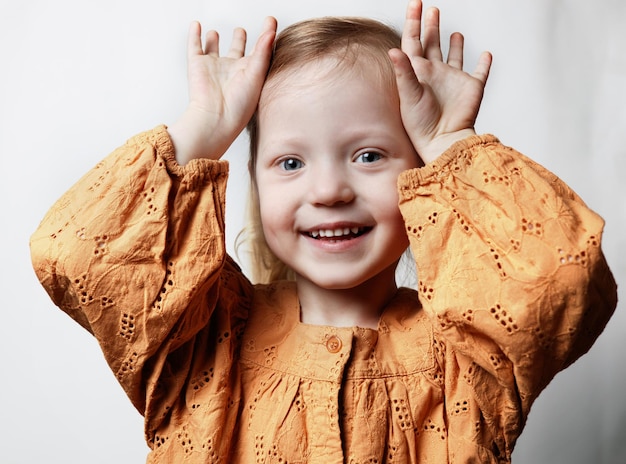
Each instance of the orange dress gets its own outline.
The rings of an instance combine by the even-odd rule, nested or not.
[[[88,173],[54,205],[30,240],[35,271],[54,302],[98,338],[107,361],[136,408],[144,415],[150,463],[508,463],[533,401],[554,375],[587,351],[604,328],[616,305],[616,286],[600,249],[603,221],[554,175],[490,136],[476,136],[457,143],[432,164],[401,174],[399,181],[400,204],[419,274],[418,291],[401,288],[382,314],[378,329],[313,326],[300,323],[298,297],[292,282],[253,286],[224,251],[224,221],[227,162],[198,160],[179,167],[165,126],[133,137]]]

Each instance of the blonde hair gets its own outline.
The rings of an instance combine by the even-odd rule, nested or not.
[[[328,57],[336,58],[344,68],[351,68],[365,56],[371,66],[366,72],[375,72],[387,83],[395,89],[395,78],[392,64],[387,53],[390,49],[400,47],[400,34],[393,28],[375,20],[351,17],[325,17],[300,22],[287,27],[278,35],[267,75],[266,82],[286,72],[296,70],[303,65]],[[237,241],[237,251],[244,241],[250,253],[252,280],[258,283],[267,283],[279,280],[293,280],[295,276],[292,270],[275,256],[267,244],[263,232],[255,173],[256,167],[258,134],[259,128],[256,112],[247,126],[250,142],[250,156],[248,166],[251,181],[247,210],[247,224],[240,234]]]

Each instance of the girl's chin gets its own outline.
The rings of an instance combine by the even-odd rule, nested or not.
[[[378,291],[387,284],[395,287],[395,266],[391,271],[387,269],[373,275],[351,275],[349,268],[343,271],[335,269],[330,272],[305,272],[301,274],[296,273],[296,280],[299,285],[313,286],[325,291],[345,291],[357,289],[365,292],[369,289]]]

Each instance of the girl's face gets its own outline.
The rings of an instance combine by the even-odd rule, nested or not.
[[[367,63],[357,63],[354,70],[347,70],[334,59],[324,59],[275,78],[264,87],[259,104],[258,120],[259,126],[256,177],[263,230],[270,249],[297,274],[295,278],[325,289],[348,289],[356,287],[380,275],[393,277],[397,261],[408,245],[404,223],[399,211],[396,184],[398,176],[404,170],[418,166],[418,157],[404,129],[401,119],[397,91],[372,72],[367,72]]]

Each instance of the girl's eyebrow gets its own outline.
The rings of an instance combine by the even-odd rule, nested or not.
[[[304,148],[305,144],[303,143],[301,138],[294,136],[290,137],[270,138],[269,141],[260,141],[259,146],[259,153],[262,153],[264,151],[292,151],[290,150],[298,151]]]
[[[355,129],[342,131],[340,146],[353,148],[355,146],[362,148],[369,146],[381,148],[380,145],[394,145],[396,140],[389,130],[366,125]],[[261,136],[259,142],[259,152],[266,150],[273,151],[277,150],[282,151],[297,151],[307,149],[307,142],[305,141],[306,131],[303,129],[302,136],[290,134],[268,137],[264,142]]]

